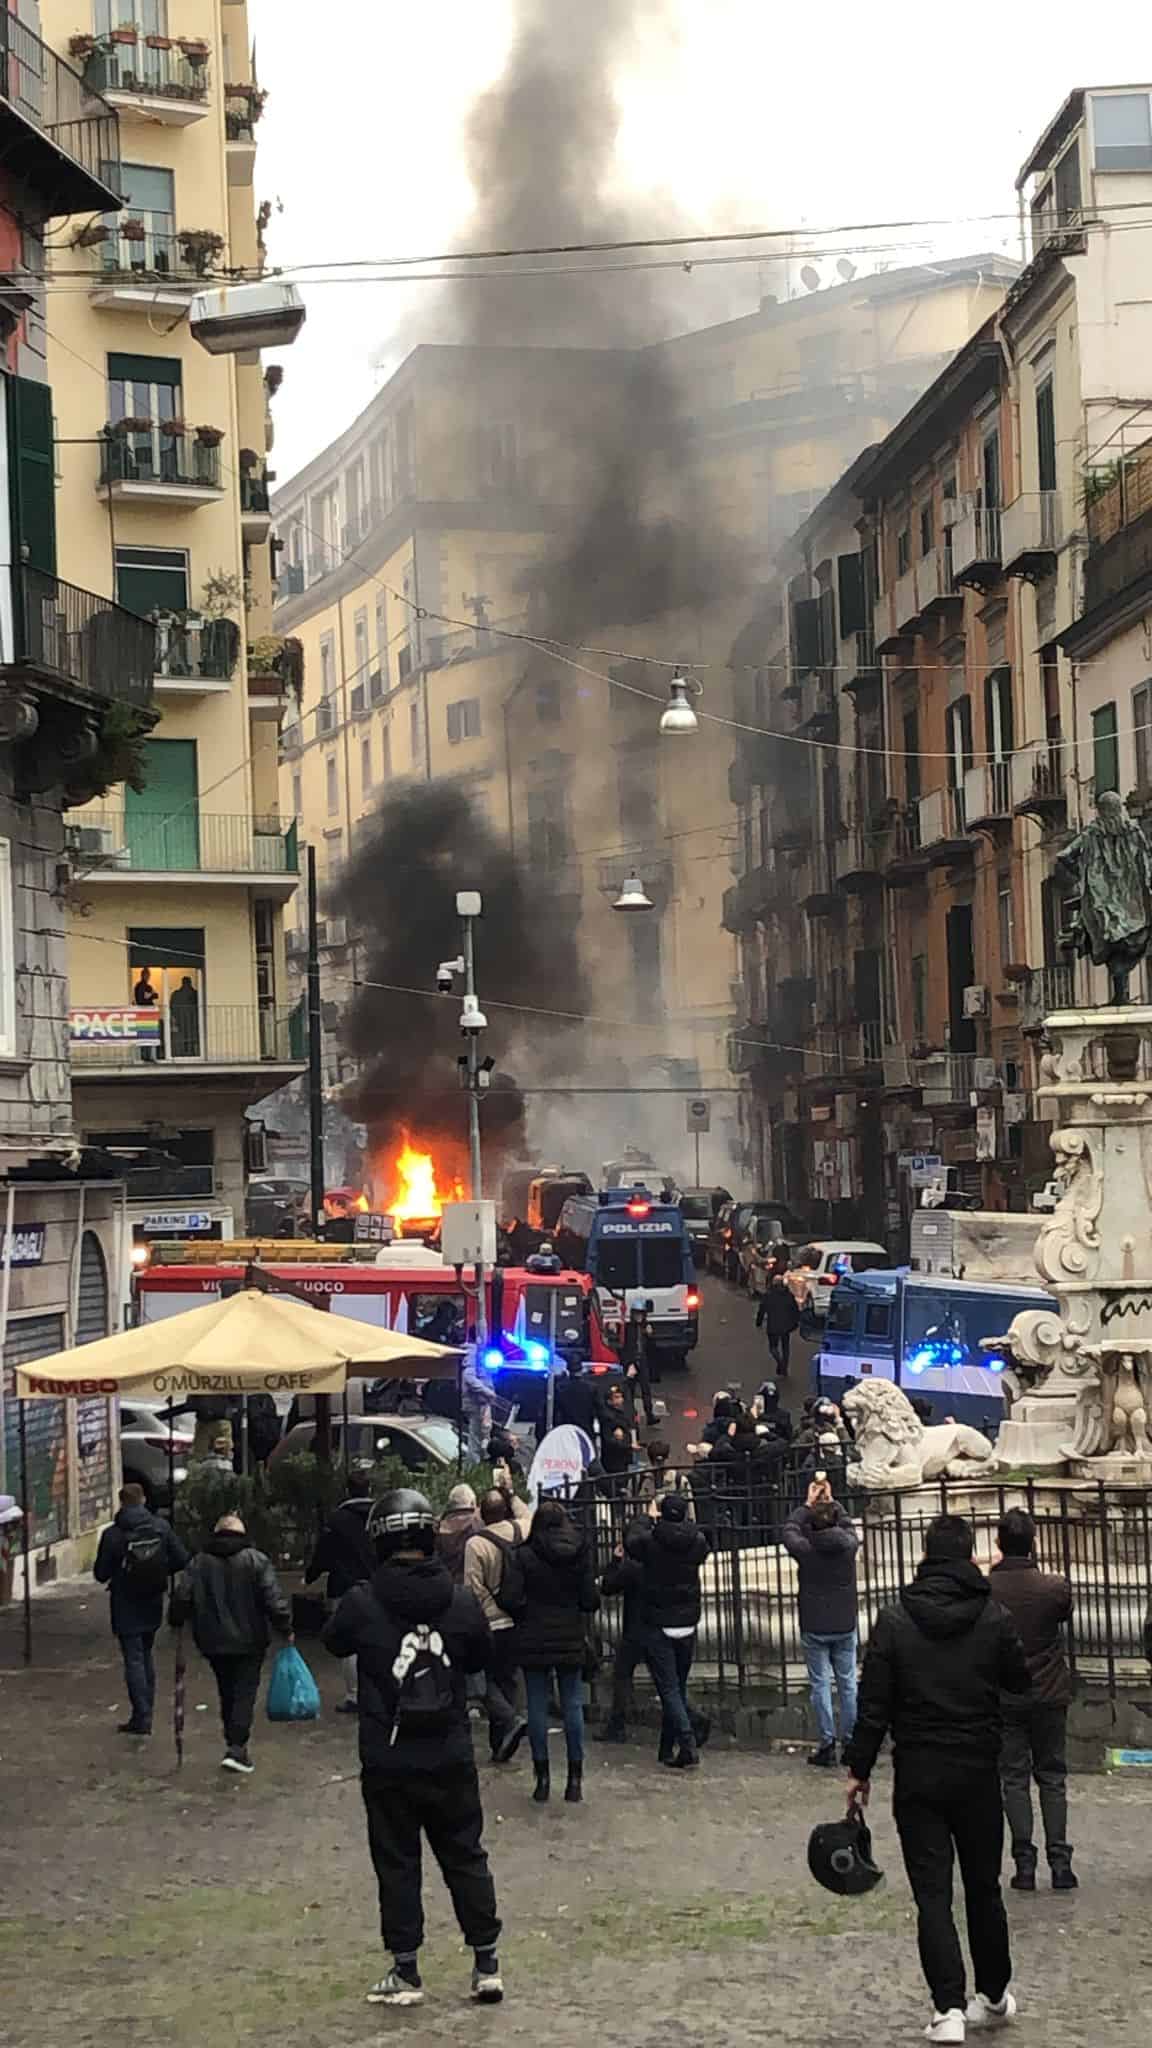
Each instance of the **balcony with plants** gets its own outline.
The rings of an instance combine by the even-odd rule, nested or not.
[[[88,89],[103,96],[129,120],[137,119],[182,127],[205,117],[208,111],[211,49],[203,39],[141,32],[130,20],[103,34],[76,33],[68,47]]]
[[[210,229],[178,229],[169,213],[127,213],[81,224],[71,239],[74,248],[95,251],[97,262],[92,276],[92,304],[111,310],[150,313],[158,304],[183,310],[204,280],[211,277],[226,248],[225,237]]]
[[[132,415],[107,424],[103,431],[98,488],[114,499],[194,505],[216,501],[223,487],[220,445],[224,438],[223,430],[211,425],[190,426],[178,416],[158,420]]]
[[[38,210],[47,218],[118,206],[121,198],[111,178],[120,161],[119,120],[115,109],[79,69],[64,61],[7,6],[0,10],[0,150],[7,179],[35,194]]]
[[[277,717],[290,699],[298,711],[302,699],[304,678],[304,653],[302,641],[292,636],[270,634],[261,636],[249,645],[247,667],[250,708],[265,704]],[[287,738],[287,727],[282,738]]]
[[[256,154],[256,128],[266,104],[267,93],[253,81],[226,83],[225,88],[225,125],[228,180],[231,185],[251,184]]]
[[[250,545],[262,545],[270,536],[272,521],[269,484],[270,480],[266,464],[257,451],[249,448],[240,449],[238,462],[242,533],[244,541]]]
[[[155,633],[150,623],[113,601],[77,587],[25,562],[10,568],[11,652],[0,670],[9,705],[9,738],[16,784],[25,799],[46,788],[62,788],[64,808],[91,802],[118,783],[139,777],[143,739],[156,721],[152,707]]]

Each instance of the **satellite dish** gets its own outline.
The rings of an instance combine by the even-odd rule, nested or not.
[[[846,282],[852,280],[856,274],[856,265],[846,258],[840,258],[837,263],[837,270],[841,278]]]
[[[809,291],[814,291],[819,288],[821,280],[818,270],[812,265],[805,265],[800,272],[801,280]]]

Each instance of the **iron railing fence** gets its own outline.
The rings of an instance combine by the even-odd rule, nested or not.
[[[974,1525],[977,1563],[986,1569],[995,1559],[997,1523],[1008,1507],[1025,1505],[1037,1521],[1037,1558],[1042,1568],[1065,1574],[1073,1585],[1074,1615],[1068,1634],[1068,1656],[1076,1680],[1106,1686],[1109,1693],[1147,1676],[1143,1628],[1152,1584],[1152,1489],[1085,1484],[939,1482],[912,1495],[863,1493],[853,1467],[820,1455],[820,1463],[860,1533],[857,1573],[861,1645],[865,1645],[876,1617],[914,1576],[929,1523],[941,1512],[963,1513]],[[785,1697],[807,1693],[799,1624],[797,1567],[781,1541],[784,1522],[806,1495],[815,1461],[811,1450],[791,1451],[760,1485],[729,1485],[726,1474],[705,1464],[661,1474],[662,1487],[679,1486],[688,1493],[694,1518],[710,1539],[711,1553],[702,1570],[703,1609],[697,1642],[698,1679],[736,1704],[773,1690]],[[651,1474],[639,1473],[590,1480],[560,1491],[592,1545],[598,1571],[605,1569],[632,1522],[648,1511],[654,1494]],[[598,1619],[605,1653],[610,1655],[620,1635],[621,1602],[605,1598]]]

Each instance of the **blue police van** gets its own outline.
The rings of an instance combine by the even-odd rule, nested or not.
[[[1005,1336],[1015,1316],[1026,1309],[1057,1309],[1056,1300],[1042,1289],[955,1280],[899,1270],[865,1272],[843,1277],[831,1297],[820,1349],[815,1358],[816,1389],[838,1400],[845,1381],[874,1376],[892,1381],[910,1395],[931,1401],[935,1422],[949,1417],[981,1428],[1003,1420],[1002,1359],[982,1348],[985,1341]]]
[[[648,1348],[659,1364],[682,1365],[698,1341],[700,1295],[691,1238],[679,1203],[668,1196],[655,1196],[646,1186],[612,1186],[591,1197],[575,1196],[563,1205],[555,1248],[565,1264],[588,1273],[593,1282],[598,1313],[608,1345],[620,1349],[632,1309],[646,1307]]]

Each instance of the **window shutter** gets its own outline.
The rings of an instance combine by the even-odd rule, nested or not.
[[[864,558],[858,553],[837,556],[837,569],[839,605],[841,635],[845,637],[864,628],[867,622],[864,607]]]
[[[110,352],[107,359],[109,383],[121,381],[179,388],[182,382],[182,363],[180,359],[167,359],[156,356]]]
[[[13,562],[25,561],[32,567],[54,576],[56,572],[56,541],[52,393],[49,385],[10,375],[6,379],[7,424],[9,439],[9,481]]]
[[[793,601],[792,614],[792,647],[795,667],[803,672],[821,665],[819,599],[805,598]]]

